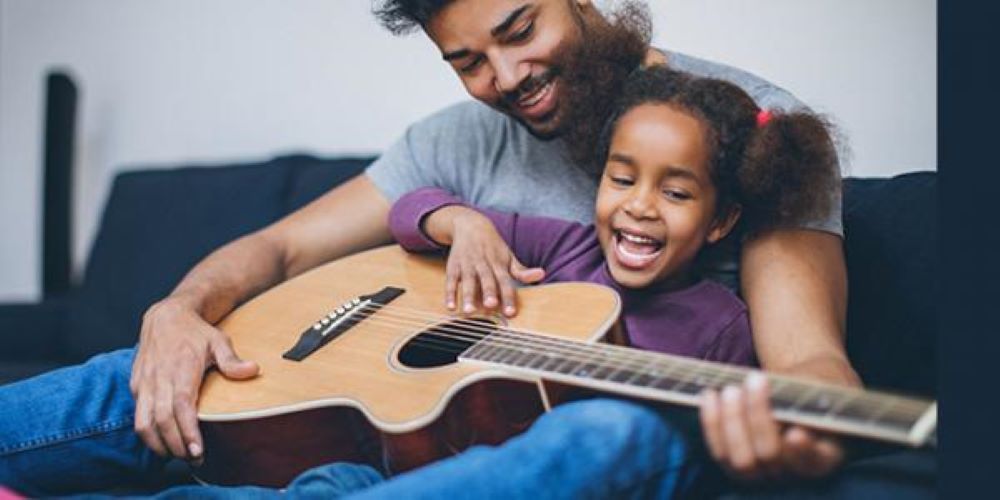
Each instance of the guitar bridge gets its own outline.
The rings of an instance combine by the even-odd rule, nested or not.
[[[386,287],[374,294],[360,296],[346,302],[322,317],[300,334],[299,340],[292,348],[283,354],[283,358],[295,361],[301,361],[361,321],[367,316],[357,317],[358,312],[373,305],[383,306],[391,302],[404,293],[404,289],[393,287]]]

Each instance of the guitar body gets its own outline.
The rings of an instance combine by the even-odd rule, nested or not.
[[[398,473],[453,454],[476,444],[496,444],[525,430],[546,408],[539,379],[469,363],[455,363],[445,357],[425,356],[415,339],[454,315],[443,307],[444,261],[439,257],[408,254],[396,246],[385,246],[326,264],[285,282],[237,308],[218,325],[231,338],[237,354],[261,364],[261,375],[248,381],[230,381],[214,371],[207,374],[199,400],[199,417],[205,441],[205,464],[196,471],[199,479],[216,484],[255,484],[280,488],[309,467],[337,461],[366,463]],[[561,338],[594,343],[610,329],[620,312],[620,298],[609,288],[583,283],[560,283],[519,290],[519,315],[508,320],[494,315],[471,315],[484,325],[494,324],[531,332],[557,332]],[[391,305],[371,314],[301,361],[282,358],[303,332],[338,305],[390,285],[406,290]]]

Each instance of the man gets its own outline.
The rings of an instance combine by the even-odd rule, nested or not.
[[[46,374],[0,394],[12,406],[0,415],[0,481],[31,486],[54,474],[75,487],[102,487],[125,475],[156,469],[162,461],[149,452],[198,462],[204,452],[194,409],[204,370],[213,366],[234,380],[257,376],[257,364],[237,357],[224,333],[211,326],[240,303],[283,280],[335,258],[388,242],[387,215],[392,200],[414,187],[436,183],[479,205],[586,221],[591,217],[595,180],[566,157],[560,139],[572,117],[569,76],[573,68],[562,67],[606,20],[588,0],[442,0],[384,2],[377,14],[394,32],[422,27],[477,102],[452,107],[416,124],[363,174],[275,224],[223,246],[192,269],[172,293],[145,313],[137,351],[128,350],[96,357],[85,365]],[[802,227],[772,232],[745,243],[739,253],[739,282],[750,309],[759,359],[765,369],[852,385],[859,384],[842,347],[846,286],[839,209],[823,221],[804,221]],[[701,414],[708,448],[719,463],[734,476],[748,479],[789,473],[810,476],[826,474],[841,462],[841,448],[832,440],[795,427],[782,430],[770,416],[766,388],[759,377],[750,379],[746,388],[728,388],[721,396],[707,395]],[[646,46],[644,64],[666,64],[678,69],[730,79],[748,90],[763,107],[785,109],[802,105],[787,93],[747,73]],[[500,279],[482,298],[487,307],[515,308],[512,284]],[[11,422],[31,411],[38,417],[28,422]],[[523,277],[520,269],[512,265],[511,276]]]

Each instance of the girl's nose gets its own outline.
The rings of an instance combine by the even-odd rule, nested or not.
[[[631,216],[637,219],[652,218],[656,216],[655,206],[655,202],[653,198],[653,193],[648,189],[639,189],[634,191],[624,205],[624,210]]]

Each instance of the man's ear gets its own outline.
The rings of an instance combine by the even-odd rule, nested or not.
[[[733,204],[726,213],[716,217],[708,234],[706,239],[709,244],[714,244],[722,239],[730,233],[741,216],[742,208],[740,204]]]

